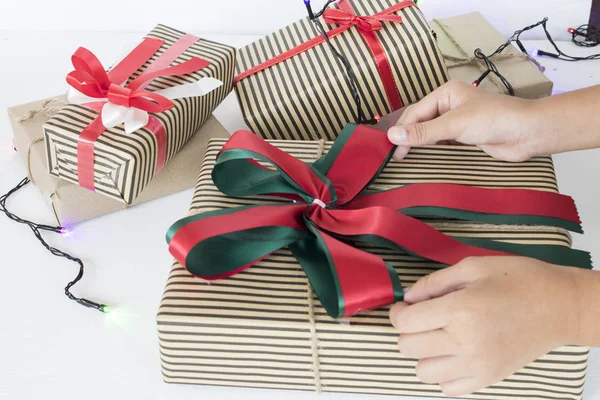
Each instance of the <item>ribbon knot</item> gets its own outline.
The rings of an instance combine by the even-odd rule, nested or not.
[[[351,8],[346,8],[344,9],[327,9],[323,15],[326,23],[331,24],[336,24],[342,26],[347,26],[356,25],[361,32],[371,32],[381,30],[383,27],[382,21],[389,21],[398,23],[402,23],[402,17],[398,15],[380,13],[372,16],[357,16]]]
[[[129,88],[125,87],[112,83],[106,95],[108,102],[117,105],[127,107],[131,107],[131,99],[133,91]]]
[[[315,204],[324,209],[327,207],[326,203],[319,199],[313,199],[313,200],[312,204],[315,205]]]
[[[379,256],[360,249],[352,242],[362,242],[415,255],[444,264],[452,265],[467,257],[518,255],[532,257],[556,264],[590,268],[590,254],[560,246],[544,245],[521,245],[480,238],[448,236],[412,216],[424,216],[507,224],[557,226],[574,231],[582,231],[573,199],[553,193],[519,189],[487,189],[447,184],[415,184],[377,193],[365,193],[365,189],[382,171],[394,150],[385,133],[366,126],[347,125],[326,155],[312,164],[306,164],[247,131],[236,132],[219,153],[212,174],[212,179],[219,190],[231,197],[268,195],[286,199],[291,202],[223,209],[187,217],[174,224],[166,235],[171,253],[190,272],[207,280],[219,279],[236,274],[287,245],[305,272],[328,314],[334,317],[350,316],[360,311],[378,308],[403,299],[403,290],[397,272]],[[274,165],[275,169],[265,167],[260,162]]]

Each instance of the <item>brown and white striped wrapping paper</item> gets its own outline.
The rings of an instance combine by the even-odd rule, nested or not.
[[[166,163],[172,158],[209,117],[215,109],[232,90],[235,58],[235,48],[208,40],[201,39],[181,55],[172,65],[180,64],[194,57],[198,57],[210,62],[209,66],[197,72],[181,76],[156,78],[145,90],[152,91],[195,82],[207,76],[223,81],[223,86],[204,96],[173,100],[174,108],[158,114],[153,114],[165,127],[167,142]],[[154,177],[157,158],[157,141],[152,132],[144,128],[126,135],[122,125],[105,131],[95,143],[95,157],[94,176],[96,191],[130,205]],[[52,176],[78,184],[77,161],[77,141],[80,134],[94,119],[98,113],[83,106],[70,104],[66,106],[44,125],[49,172]],[[158,52],[132,76],[132,80],[145,70],[148,66],[185,33],[163,25],[158,25],[145,37],[161,39],[166,41]]]
[[[163,377],[170,383],[339,392],[443,397],[438,386],[421,383],[415,375],[416,360],[407,358],[399,353],[397,345],[398,334],[388,321],[388,308],[372,311],[344,320],[335,320],[329,317],[314,294],[302,269],[288,250],[284,248],[237,275],[208,284],[193,276],[176,262],[172,268],[157,317]],[[558,192],[557,184],[551,157],[539,157],[523,163],[507,163],[495,160],[473,147],[431,146],[412,149],[405,162],[389,164],[373,185],[381,189],[422,182],[452,183],[495,188],[524,188]],[[468,397],[474,399],[500,400],[513,399],[556,400],[581,400],[587,366],[588,348],[568,346],[556,350],[532,363],[504,381]],[[538,227],[468,224],[451,221],[429,221],[449,235],[471,236],[511,242],[571,246],[570,235],[562,229]],[[265,202],[265,198],[230,198],[219,192],[210,178],[217,154],[225,142],[222,138],[210,142],[190,209],[190,214]],[[404,285],[412,285],[417,279],[442,267],[438,264],[391,250],[366,246],[367,250],[383,257],[386,262],[395,267]],[[306,162],[312,162],[329,149],[331,142],[272,141],[276,146]]]
[[[345,77],[345,69],[332,53],[328,45],[324,43],[276,65],[241,80],[235,86],[245,121],[252,131],[268,139],[316,140],[320,139],[333,140],[348,122],[356,122],[356,105]],[[389,60],[396,85],[403,103],[407,105],[417,101],[448,80],[448,73],[438,46],[425,18],[417,6],[412,6],[397,12],[403,19],[402,23],[384,22],[382,30],[375,32]],[[347,31],[331,39],[332,44],[347,57],[355,74],[362,101],[362,109],[367,119],[385,115],[393,111],[386,96],[377,66],[370,51],[356,27],[352,27]],[[311,21],[307,17],[239,50],[236,62],[236,76],[319,35]],[[395,0],[350,0],[351,4],[358,16],[373,15],[399,2]],[[328,25],[321,21],[325,29],[334,29],[337,25]]]

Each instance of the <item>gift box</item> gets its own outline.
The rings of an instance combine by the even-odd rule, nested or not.
[[[477,48],[481,48],[484,54],[489,55],[506,42],[507,38],[499,32],[479,13],[471,13],[463,15],[431,21],[431,26],[436,34],[437,41],[446,61],[451,79],[471,83],[480,77],[486,68],[482,61],[474,57],[474,52]],[[528,99],[536,99],[552,95],[553,82],[544,75],[536,61],[511,44],[499,55],[492,58],[500,73],[510,82],[514,89],[515,96]],[[507,89],[495,75],[491,74],[479,86],[485,90],[507,94]]]
[[[239,50],[236,63],[235,87],[246,123],[252,131],[266,138],[308,140],[324,138],[332,140],[348,122],[357,121],[357,106],[350,86],[346,78],[346,70],[310,20],[305,18]],[[361,109],[366,119],[382,116],[420,99],[448,80],[447,70],[431,30],[419,8],[411,1],[383,0],[341,0],[318,19],[329,36],[331,44],[347,58],[354,75],[361,102]]]
[[[74,69],[66,78],[70,85],[69,100],[73,103],[66,106],[43,125],[50,174],[130,205],[148,185],[153,178],[173,157],[192,136],[231,90],[234,70],[235,48],[196,37],[159,24],[121,61],[106,73],[97,58],[87,49],[79,48],[72,57]]]
[[[388,306],[342,319],[334,319],[316,296],[308,279],[295,254],[286,248],[274,252],[250,267],[228,278],[208,282],[197,278],[179,263],[173,264],[157,317],[163,380],[170,383],[399,395],[443,397],[438,385],[422,384],[415,375],[416,360],[408,358],[398,352],[397,342],[398,334],[388,321]],[[521,164],[496,161],[475,147],[429,146],[413,148],[404,161],[389,163],[368,189],[379,192],[418,183],[457,184],[487,188],[521,188],[553,193],[558,190],[551,157],[537,157]],[[567,346],[547,354],[500,383],[474,394],[468,398],[503,400],[507,398],[554,399],[581,399],[589,354],[587,348]],[[540,248],[569,251],[571,240],[568,232],[560,227],[489,224],[428,219],[428,225],[450,236],[473,242],[493,242],[499,246],[534,245]],[[263,196],[229,197],[222,193],[213,182],[215,168],[227,169],[225,162],[216,164],[217,153],[224,154],[226,140],[212,140],[209,145],[188,216],[208,212],[229,214],[222,209],[261,204],[283,205],[284,200],[278,201]],[[372,244],[360,244],[359,248],[380,257],[395,270],[404,285],[409,286],[422,277],[442,267],[439,263]],[[273,145],[306,163],[313,163],[332,150],[332,143],[323,141],[268,141]],[[231,236],[230,246],[242,245],[240,231]],[[262,245],[259,238],[265,231],[255,230],[255,246]],[[217,272],[225,261],[205,266]],[[234,160],[236,156],[229,152],[225,157],[226,161]],[[282,240],[291,235],[290,231],[281,231]],[[433,235],[424,242],[433,243]],[[251,150],[256,156],[258,146]],[[228,261],[233,252],[227,251]],[[289,163],[283,169],[289,172]]]
[[[68,226],[127,208],[123,203],[81,187],[73,183],[61,180],[48,174],[46,148],[43,134],[42,125],[51,117],[47,114],[53,114],[66,104],[66,96],[62,96],[8,108],[8,113],[13,127],[15,148],[21,156],[28,170],[28,176],[47,200],[58,225]],[[165,168],[144,190],[133,202],[132,206],[172,194],[186,189],[193,188],[197,180],[197,174],[202,164],[202,157],[197,156],[205,153],[210,138],[228,138],[229,134],[212,115],[190,139]]]

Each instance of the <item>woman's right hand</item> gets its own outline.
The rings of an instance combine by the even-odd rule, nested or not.
[[[395,126],[389,129],[388,135],[391,142],[398,146],[393,159],[402,160],[412,146],[434,144],[448,140],[470,145],[476,145],[491,156],[506,161],[523,161],[537,155],[544,154],[544,138],[537,134],[540,130],[538,113],[535,101],[489,93],[467,84],[456,81],[451,81],[440,87],[417,103],[407,107]]]

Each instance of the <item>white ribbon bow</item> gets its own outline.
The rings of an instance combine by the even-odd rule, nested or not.
[[[85,95],[74,88],[70,87],[68,93],[68,102],[79,105],[97,102],[105,102],[102,108],[101,115],[103,125],[109,129],[124,123],[125,133],[130,134],[146,126],[149,121],[149,112],[132,107],[127,107],[110,103],[107,98],[93,98]],[[223,82],[215,78],[209,77],[205,77],[196,82],[180,85],[164,89],[153,92],[171,100],[194,97],[201,97],[215,90],[223,85]]]

